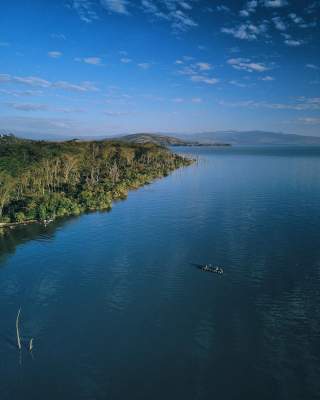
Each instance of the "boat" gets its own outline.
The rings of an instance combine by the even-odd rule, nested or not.
[[[222,267],[216,266],[212,266],[211,264],[202,265],[200,269],[204,272],[208,272],[220,274],[220,275],[224,273],[224,271]]]

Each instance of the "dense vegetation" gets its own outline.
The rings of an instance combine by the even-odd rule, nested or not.
[[[56,142],[35,141],[19,139],[10,135],[0,136],[0,222],[20,222],[36,220],[43,221],[66,215],[76,214],[88,210],[96,210],[109,209],[114,199],[126,198],[129,189],[136,188],[149,182],[158,177],[166,176],[175,169],[191,163],[191,161],[172,153],[168,150],[153,144],[135,144],[113,141],[103,141],[81,142],[76,141]]]

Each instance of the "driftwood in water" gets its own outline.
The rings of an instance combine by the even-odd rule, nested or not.
[[[17,344],[20,351],[21,349],[21,342],[19,330],[19,322],[21,310],[20,307],[17,315],[16,324],[16,330],[17,340]]]

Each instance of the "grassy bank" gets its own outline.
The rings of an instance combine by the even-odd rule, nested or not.
[[[14,136],[1,136],[0,141],[0,227],[9,224],[54,220],[56,217],[77,214],[90,210],[105,210],[111,208],[113,200],[126,198],[129,189],[134,189],[151,182],[155,179],[165,176],[179,167],[190,165],[192,161],[173,153],[162,147],[152,144],[132,144],[114,141],[103,141],[81,142],[75,141],[57,142],[34,141],[15,138]]]

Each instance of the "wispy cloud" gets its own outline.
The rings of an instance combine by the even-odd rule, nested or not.
[[[129,12],[128,8],[129,2],[125,0],[100,0],[100,2],[103,8],[105,8],[107,11],[120,14],[125,14],[125,15],[129,14]]]
[[[23,103],[4,103],[8,106],[16,110],[29,112],[34,111],[46,111],[48,110],[48,106],[44,104]]]
[[[150,68],[151,67],[151,63],[143,62],[144,63],[139,63],[137,64],[139,68],[140,67],[142,69],[146,70]]]
[[[200,71],[207,71],[212,69],[212,68],[211,64],[204,62],[198,62],[197,65]]]
[[[288,5],[288,2],[285,0],[264,0],[264,3],[265,7],[276,8],[284,7],[284,6]]]
[[[84,62],[88,64],[95,65],[101,65],[101,58],[99,57],[87,57],[83,59]]]
[[[262,77],[261,80],[264,81],[273,81],[276,79],[274,77],[270,76],[264,76],[266,77]]]
[[[188,0],[183,1],[181,0],[141,0],[141,6],[144,12],[150,15],[155,18],[165,20],[169,22],[174,30],[179,31],[185,31],[189,29],[198,25],[191,15],[190,10],[192,10],[192,1]]]
[[[206,62],[197,62],[185,65],[185,63],[180,61],[177,63],[176,61],[176,64],[180,65],[184,65],[183,66],[178,72],[179,75],[187,75],[192,82],[197,82],[206,84],[211,85],[217,84],[219,81],[219,79],[212,77],[208,75],[208,72],[213,68],[211,64]]]
[[[287,25],[285,23],[282,19],[281,17],[277,16],[276,16],[272,18],[272,20],[276,28],[277,29],[281,31],[285,31],[287,29]]]
[[[258,5],[258,1],[256,0],[252,0],[248,1],[243,9],[239,11],[240,16],[244,17],[248,17],[251,14],[255,12]]]
[[[261,35],[265,34],[267,30],[267,26],[264,22],[258,25],[255,25],[251,23],[244,23],[232,28],[227,28],[225,27],[221,28],[221,32],[232,35],[234,37],[243,40],[255,40]]]
[[[33,76],[28,76],[24,77],[18,76],[14,76],[7,74],[0,74],[0,83],[17,83],[35,87],[48,88],[55,88],[74,91],[80,92],[84,92],[97,91],[98,89],[92,82],[86,81],[76,84],[66,81],[58,81],[52,82],[48,80],[39,77]]]
[[[106,115],[112,117],[118,117],[127,115],[131,114],[127,111],[118,111],[108,110],[103,113]]]
[[[83,57],[85,58],[76,57],[74,60],[78,62],[82,62],[87,64],[99,66],[103,65],[102,63],[102,59],[99,57],[95,56],[92,56],[88,57]]]
[[[298,47],[304,44],[304,41],[303,40],[287,39],[283,42],[288,46],[293,47]]]
[[[56,59],[61,57],[62,56],[62,52],[58,51],[49,51],[48,54],[49,57],[52,58],[56,58]]]
[[[194,97],[196,98],[192,98],[191,101],[194,103],[202,103],[203,101],[203,99],[198,97]]]
[[[310,117],[306,117],[302,118],[299,118],[298,121],[299,121],[306,125],[320,125],[320,118]]]
[[[245,83],[240,82],[236,80],[230,80],[229,82],[230,84],[241,88],[245,88],[249,86]]]
[[[69,90],[79,92],[88,92],[95,91],[99,90],[97,88],[92,82],[88,81],[81,82],[80,84],[75,84],[65,81],[56,81],[58,82],[53,82],[50,87],[57,88],[67,90]]]
[[[65,40],[66,40],[66,36],[64,34],[58,33],[51,33],[50,36],[52,39]]]
[[[9,47],[10,45],[10,43],[8,42],[0,42],[0,47]]]
[[[78,14],[80,19],[84,22],[89,23],[95,20],[99,19],[98,15],[96,11],[95,3],[94,3],[90,0],[71,0],[70,4],[69,2],[69,7],[75,10]]]
[[[219,81],[219,79],[205,76],[203,75],[192,75],[190,79],[194,82],[204,83],[210,85],[214,85],[218,83]]]
[[[285,103],[275,103],[263,101],[247,100],[232,102],[223,101],[219,101],[220,105],[232,107],[259,108],[264,108],[276,110],[285,110],[302,111],[311,110],[313,111],[320,110],[320,98],[312,98],[300,97],[291,102]]]
[[[264,72],[270,69],[271,68],[267,66],[263,63],[259,62],[252,62],[250,59],[246,58],[232,58],[227,61],[227,63],[233,67],[235,69],[240,70],[244,70],[248,72]]]
[[[174,98],[173,97],[172,102],[177,103],[183,103],[184,101],[184,99],[179,97],[178,98]]]
[[[306,68],[312,69],[315,70],[320,70],[320,66],[318,66],[314,64],[306,64]]]
[[[121,63],[127,64],[132,62],[132,59],[126,57],[122,57],[120,60]]]
[[[231,11],[230,8],[224,5],[218,5],[216,8],[217,11],[222,12],[229,12]]]

